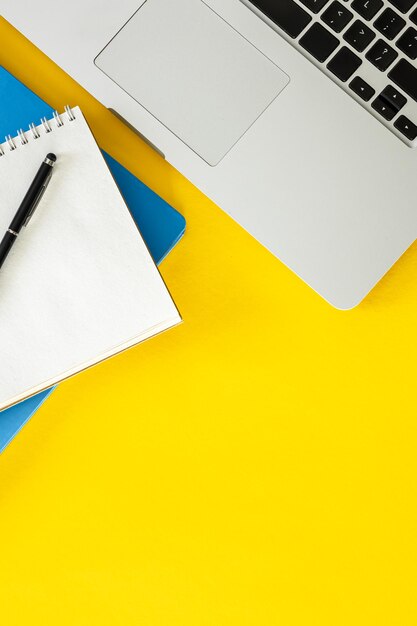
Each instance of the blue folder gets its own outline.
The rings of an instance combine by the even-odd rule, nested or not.
[[[124,198],[139,228],[151,254],[156,263],[160,263],[185,232],[185,218],[174,209],[103,150],[103,155]],[[0,142],[4,141],[4,137],[8,134],[15,136],[18,129],[27,129],[30,122],[39,123],[41,117],[52,118],[53,109],[0,65]],[[34,396],[0,413],[0,453],[11,440],[52,392],[53,388]]]

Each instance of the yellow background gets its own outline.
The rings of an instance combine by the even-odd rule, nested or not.
[[[416,379],[417,329],[417,247],[411,249],[359,308],[346,313],[332,309],[113,116],[5,22],[0,20],[0,63],[60,111],[66,103],[81,106],[100,145],[186,216],[188,224],[187,236],[160,266],[185,321],[184,325],[61,384],[0,458],[0,619],[5,625],[116,626],[328,625],[405,626],[417,624],[416,474],[417,456]]]

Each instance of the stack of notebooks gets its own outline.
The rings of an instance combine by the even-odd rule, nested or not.
[[[185,229],[185,219],[107,154],[100,152],[79,109],[75,108],[61,115],[55,115],[52,109],[5,70],[0,67],[0,88],[3,94],[0,104],[0,137],[12,136],[1,144],[5,155],[0,156],[0,183],[2,187],[2,204],[0,208],[0,238],[7,229],[14,212],[44,157],[50,152],[57,154],[57,161],[50,184],[28,228],[23,231],[0,272],[0,338],[2,349],[0,368],[0,436],[0,450],[4,448],[60,381],[180,322],[180,316],[156,266],[180,239]],[[36,124],[28,130],[31,120]]]

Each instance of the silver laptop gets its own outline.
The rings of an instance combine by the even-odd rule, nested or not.
[[[348,310],[359,303],[417,236],[417,0],[124,0],[120,2],[97,0],[62,2],[22,0],[0,0],[0,13],[96,97],[123,118],[178,169],[333,306]]]

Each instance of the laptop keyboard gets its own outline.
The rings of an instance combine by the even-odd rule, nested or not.
[[[417,147],[417,0],[249,0],[257,12],[298,49],[373,115],[410,147]]]

